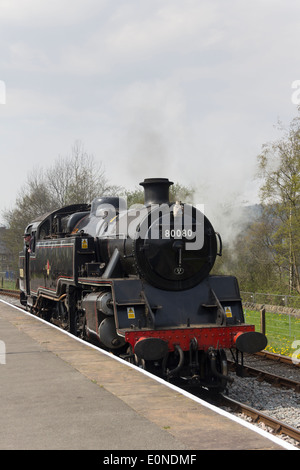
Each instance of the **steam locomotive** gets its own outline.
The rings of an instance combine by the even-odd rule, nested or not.
[[[20,302],[35,314],[81,337],[93,342],[135,364],[170,380],[179,380],[210,389],[224,390],[229,381],[226,349],[230,349],[237,364],[242,361],[244,352],[256,352],[265,348],[267,341],[265,336],[255,331],[254,326],[245,323],[237,279],[232,276],[210,275],[217,256],[222,254],[222,242],[209,220],[197,206],[169,201],[169,188],[173,183],[165,178],[149,178],[140,183],[144,189],[144,204],[127,208],[125,199],[117,197],[101,197],[93,200],[91,204],[77,204],[61,208],[36,219],[26,227],[24,248],[20,255]]]

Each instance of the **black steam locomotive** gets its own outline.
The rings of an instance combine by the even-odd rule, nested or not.
[[[266,346],[266,336],[254,331],[254,326],[245,324],[238,284],[234,276],[209,275],[217,255],[221,255],[221,238],[214,230],[210,222],[198,208],[181,202],[169,202],[169,188],[172,183],[166,178],[150,178],[143,181],[145,197],[144,205],[127,208],[125,199],[114,197],[101,197],[88,204],[77,204],[61,208],[35,220],[26,227],[24,249],[20,254],[20,299],[22,304],[39,316],[58,325],[76,335],[97,343],[116,354],[169,380],[180,378],[186,382],[220,390],[226,388],[228,382],[226,349],[231,349],[237,363],[244,352],[257,352]]]

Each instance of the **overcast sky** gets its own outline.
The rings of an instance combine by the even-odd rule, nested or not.
[[[87,152],[103,162],[109,182],[133,189],[146,177],[165,177],[185,185],[196,185],[199,189],[199,203],[206,203],[209,197],[221,202],[228,200],[256,202],[257,188],[252,179],[262,144],[279,136],[274,126],[279,118],[288,125],[297,114],[297,106],[291,101],[293,81],[300,80],[299,57],[300,31],[300,2],[296,0],[64,0],[0,0],[0,148],[1,164],[0,211],[13,207],[18,191],[36,164],[45,169],[60,156],[70,155],[74,140],[81,140]],[[202,189],[205,185],[208,189],[204,196]]]

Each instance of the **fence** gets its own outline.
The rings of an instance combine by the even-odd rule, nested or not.
[[[289,295],[285,295],[266,293],[248,292],[242,291],[241,294],[243,302],[251,302],[255,304],[266,304],[280,306],[300,309],[300,295],[296,296]]]
[[[268,339],[268,343],[266,350],[279,354],[292,357],[293,361],[300,362],[300,311],[296,310],[295,305],[297,305],[295,301],[296,297],[292,299],[288,298],[293,296],[283,296],[268,294],[242,292],[241,295],[243,300],[245,320],[248,323],[254,324],[256,331],[260,331],[265,333]],[[275,305],[269,302],[281,299],[282,305]],[[291,299],[293,303],[293,308],[286,306],[291,304]],[[268,301],[266,305],[262,300]],[[262,313],[263,309],[265,313],[263,317]]]
[[[8,280],[2,277],[0,277],[0,288],[9,289],[18,289],[19,284],[18,281],[19,281],[18,279],[14,280]]]

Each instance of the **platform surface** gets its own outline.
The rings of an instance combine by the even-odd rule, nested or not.
[[[264,449],[268,450],[283,449],[281,445],[185,396],[176,389],[171,388],[105,354],[22,311],[0,301],[0,449],[49,449],[162,450],[251,450]]]

